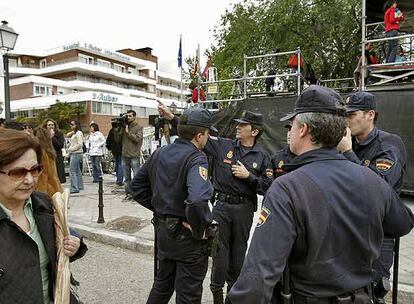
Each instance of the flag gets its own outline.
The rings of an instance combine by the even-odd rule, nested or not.
[[[207,61],[206,65],[203,71],[201,76],[206,79],[208,78],[209,70],[209,69],[211,66],[211,58],[209,57]]]
[[[179,46],[178,55],[177,60],[178,58],[178,67],[181,68],[182,66],[182,36],[180,36]]]
[[[194,76],[197,76],[198,78],[199,70],[199,60],[200,62],[199,53],[199,44],[196,52],[196,54],[194,68]]]

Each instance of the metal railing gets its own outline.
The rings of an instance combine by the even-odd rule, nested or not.
[[[206,81],[200,82],[200,85],[205,87],[211,85],[217,85],[227,83],[233,83],[233,91],[235,86],[241,90],[240,94],[230,94],[231,98],[208,100],[202,101],[202,103],[210,103],[233,102],[244,100],[250,95],[262,93],[263,94],[270,93],[275,94],[278,92],[253,92],[249,91],[248,86],[250,81],[272,78],[296,78],[296,85],[295,92],[299,95],[301,91],[301,80],[302,76],[301,65],[302,57],[300,47],[296,50],[292,51],[271,53],[262,55],[256,55],[250,56],[244,55],[243,62],[243,77],[238,77],[213,81]],[[248,60],[276,57],[275,58],[286,55],[293,55],[297,54],[297,68],[292,68],[287,72],[277,73],[269,75],[250,76],[247,70]],[[238,99],[233,97],[238,96]],[[276,70],[280,72],[280,69]]]

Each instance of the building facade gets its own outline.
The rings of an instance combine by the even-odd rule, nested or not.
[[[119,115],[131,109],[136,111],[138,119],[143,126],[148,125],[148,116],[157,114],[157,99],[168,105],[179,105],[181,98],[180,81],[179,77],[158,71],[158,58],[152,54],[152,48],[132,49],[124,49],[116,51],[104,49],[84,42],[77,42],[54,49],[40,52],[26,52],[15,50],[9,55],[10,95],[11,114],[12,118],[23,117],[35,117],[39,111],[61,102],[77,104],[83,109],[78,115],[82,125],[87,126],[92,121],[97,122],[105,135],[111,127],[111,118]]]

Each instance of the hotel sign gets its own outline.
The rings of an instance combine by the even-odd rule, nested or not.
[[[116,97],[110,94],[98,93],[93,93],[92,99],[104,102],[111,102],[116,103],[118,101],[118,97]]]
[[[100,48],[94,45],[87,43],[76,42],[68,45],[63,45],[63,50],[65,51],[73,49],[82,48],[90,50],[96,52],[106,55],[114,57],[116,57],[123,60],[129,61],[131,60],[129,57],[119,53],[106,49]]]

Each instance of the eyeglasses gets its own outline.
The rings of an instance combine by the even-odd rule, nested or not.
[[[20,180],[24,179],[28,172],[29,173],[33,176],[32,177],[36,178],[41,174],[43,170],[43,166],[40,164],[38,164],[29,169],[23,168],[18,168],[7,171],[9,172],[1,171],[0,172],[1,174],[5,174],[9,176],[11,179],[16,180]]]

